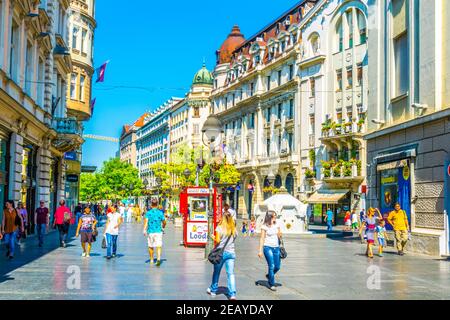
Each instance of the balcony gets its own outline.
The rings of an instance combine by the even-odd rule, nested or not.
[[[339,123],[329,122],[322,124],[322,134],[320,139],[323,143],[327,145],[331,144],[336,145],[346,145],[353,140],[357,140],[361,139],[365,129],[365,125],[363,121],[357,122],[359,123],[351,122],[341,124]]]
[[[322,162],[321,177],[322,180],[328,183],[353,183],[355,182],[360,183],[364,181],[364,177],[362,175],[362,170],[361,168],[362,164],[361,160],[353,159],[349,161],[340,160],[336,162],[334,160]]]
[[[52,141],[52,145],[58,150],[62,152],[66,152],[76,150],[82,145],[84,141],[82,137],[83,127],[81,123],[74,118],[55,118],[53,121],[53,128],[57,133],[56,138]]]

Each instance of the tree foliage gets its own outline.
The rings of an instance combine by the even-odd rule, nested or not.
[[[81,201],[95,201],[107,199],[109,200],[118,199],[123,199],[132,196],[141,196],[143,189],[143,184],[139,176],[138,169],[134,168],[131,164],[121,161],[117,157],[104,162],[100,171],[95,173],[84,173],[81,175],[80,190],[80,197]]]

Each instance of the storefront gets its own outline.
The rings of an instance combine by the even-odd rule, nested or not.
[[[34,234],[34,211],[36,207],[36,188],[37,184],[36,180],[37,172],[37,149],[31,144],[25,144],[23,148],[22,159],[22,170],[21,174],[22,178],[21,193],[21,201],[26,207],[28,214],[27,234]]]
[[[48,207],[52,216],[56,210],[58,201],[57,198],[58,192],[57,188],[58,184],[58,178],[59,172],[58,167],[59,163],[59,159],[55,157],[51,160],[49,177],[50,179],[50,199]]]
[[[307,201],[312,207],[312,211],[313,213],[310,218],[310,224],[314,224],[319,225],[326,223],[325,219],[328,209],[332,210],[334,214],[334,225],[344,225],[344,220],[345,212],[351,210],[351,194],[350,190],[346,189],[329,189],[321,188],[310,196]]]
[[[378,164],[377,168],[379,183],[379,190],[378,188],[380,203],[380,211],[386,219],[390,212],[394,210],[395,203],[399,203],[401,207],[407,214],[410,226],[411,224],[411,161],[407,159],[395,161],[386,163]],[[390,225],[387,226],[389,229]]]
[[[0,205],[2,210],[0,210],[0,221],[1,221],[3,210],[4,204],[7,199],[8,195],[8,186],[7,181],[8,183],[9,153],[9,141],[8,136],[0,131]]]

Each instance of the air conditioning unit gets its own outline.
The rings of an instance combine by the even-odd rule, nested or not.
[[[291,25],[291,22],[289,18],[285,21],[285,25],[287,26]]]

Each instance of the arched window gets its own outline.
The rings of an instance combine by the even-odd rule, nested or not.
[[[367,41],[367,26],[366,19],[364,15],[361,11],[357,10],[357,18],[359,37],[359,44],[365,44]]]
[[[282,184],[282,179],[280,175],[277,175],[275,179],[274,186],[274,187],[278,189],[281,188]]]
[[[342,18],[340,18],[337,23],[336,26],[336,45],[336,49],[338,52],[342,52],[343,50],[343,40],[344,42],[343,35],[343,31]]]
[[[320,38],[318,34],[317,33],[313,33],[309,38],[310,48],[311,48],[311,52],[313,56],[319,53],[320,49]]]
[[[289,194],[294,195],[294,179],[292,174],[290,173],[289,173],[286,178],[285,185],[287,190]]]

